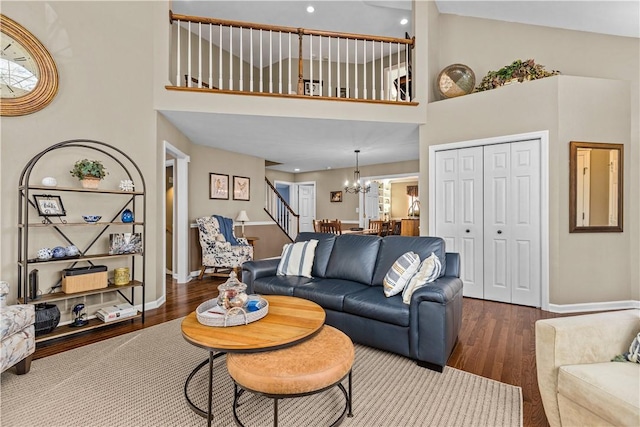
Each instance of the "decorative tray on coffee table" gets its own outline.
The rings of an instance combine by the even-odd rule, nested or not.
[[[217,298],[205,301],[198,306],[196,310],[196,317],[200,323],[208,326],[221,327],[244,325],[258,320],[267,315],[269,307],[268,301],[260,296],[251,295],[243,307],[233,307],[229,309],[219,306]],[[248,311],[248,306],[255,305],[262,307],[255,311]]]

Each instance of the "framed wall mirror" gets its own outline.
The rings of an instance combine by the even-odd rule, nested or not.
[[[569,216],[570,232],[623,232],[623,144],[599,143],[570,141],[570,195]]]

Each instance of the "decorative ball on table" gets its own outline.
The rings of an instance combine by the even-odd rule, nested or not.
[[[438,76],[436,82],[437,90],[440,95],[445,98],[452,98],[472,93],[475,86],[475,74],[469,67],[463,64],[452,64],[441,71]]]
[[[53,258],[61,258],[66,256],[66,250],[64,247],[60,246],[57,246],[53,248],[52,253]]]
[[[53,253],[51,249],[49,248],[40,248],[38,251],[37,255],[38,259],[43,260],[47,260],[52,258],[53,257]]]

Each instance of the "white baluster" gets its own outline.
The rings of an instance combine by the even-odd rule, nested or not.
[[[282,82],[282,31],[279,31],[279,44],[278,48],[279,62],[279,89],[277,93],[282,94],[283,87]]]
[[[331,48],[332,40],[330,36],[328,38],[328,62],[327,60],[328,68],[328,96],[331,97],[332,95],[332,76],[331,55]]]
[[[313,54],[313,35],[309,36],[310,41],[309,60],[310,78],[309,89],[309,93],[312,97],[313,95],[313,60],[312,62]]]
[[[380,98],[381,100],[385,99],[384,88],[384,43],[380,41]]]
[[[198,44],[198,88],[202,88],[202,45],[202,34],[201,30],[202,24],[198,22],[198,33],[199,37]]]
[[[187,79],[188,83],[188,87],[191,87],[192,82],[191,81],[191,37],[191,21],[189,21],[188,26],[188,30],[187,34],[188,38],[188,67],[187,72],[188,76]]]
[[[210,22],[209,27],[209,81],[209,85],[210,89],[213,89],[213,73],[212,69],[213,67],[212,58],[213,52],[212,45],[213,47],[212,38],[212,25]]]
[[[253,28],[250,28],[250,83],[249,81],[250,87],[250,92],[254,92],[254,88],[253,61]]]
[[[337,41],[337,87],[338,95],[341,87],[341,79],[340,58],[340,39],[338,36]]]
[[[322,36],[319,36],[319,51],[318,55],[319,73],[319,78],[320,96],[323,96],[323,74],[322,53]]]
[[[233,90],[233,54],[232,31],[233,27],[229,25],[229,90]]]
[[[355,85],[355,98],[358,99],[359,97],[358,75],[358,40],[354,38],[355,54],[354,63]]]
[[[219,24],[219,57],[219,67],[218,65],[219,71],[218,69],[219,75],[219,81],[218,83],[219,89],[223,89],[223,56],[222,51],[223,53],[222,34],[222,26],[223,25]]]
[[[396,101],[398,101],[401,99],[400,96],[400,44],[396,42],[397,48],[397,59],[396,76],[396,80],[393,82],[397,82],[396,93]]]
[[[409,87],[410,89],[409,72],[409,49],[410,47],[407,43],[405,46],[405,100],[406,102],[410,102],[410,92]]]
[[[263,61],[262,56],[263,52],[262,33],[262,29],[260,29],[259,32],[259,37],[260,43],[259,47],[260,59],[259,63],[260,65],[260,69],[259,78],[260,76],[259,85],[259,92],[263,94]]]
[[[291,86],[292,80],[292,65],[291,56],[292,34],[290,31],[289,36],[289,42],[288,57],[289,61],[288,74],[288,93],[290,94],[292,91],[292,84]]]
[[[239,90],[242,91],[244,90],[243,81],[244,68],[243,65],[243,29],[241,26],[239,29],[240,36],[239,47]]]
[[[180,46],[181,40],[180,36],[181,30],[180,20],[178,20],[177,23],[177,49],[176,60],[177,64],[176,65],[177,69],[176,80],[176,86],[181,86],[182,76],[181,78],[180,71],[181,60],[180,56],[181,52]]]
[[[346,82],[346,87],[347,97],[350,98],[350,90],[349,69],[349,39],[347,38],[345,39],[346,49],[346,57],[345,61],[346,73],[346,78],[345,76]]]
[[[375,83],[376,79],[375,72],[375,41],[371,41],[372,48],[371,51],[371,56],[372,60],[371,61],[372,65],[371,66],[372,76],[371,80],[372,92],[371,99],[375,100],[376,98],[376,92]]]
[[[363,98],[367,100],[367,86],[366,61],[367,58],[366,53],[366,40],[363,40]]]
[[[269,30],[269,93],[273,93],[273,68],[272,63],[273,65],[272,52],[273,45],[272,36],[272,30]]]

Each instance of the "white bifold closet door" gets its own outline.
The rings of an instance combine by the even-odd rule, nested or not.
[[[477,298],[484,298],[483,283],[483,159],[483,147],[474,147],[462,149],[436,152],[436,235],[444,239],[447,251],[458,252],[461,258],[461,277],[464,285],[462,295]]]
[[[540,241],[540,147],[539,140],[532,140],[436,152],[436,235],[444,237],[448,251],[459,252],[461,257],[461,275],[464,285],[464,296],[540,307],[541,252]]]

